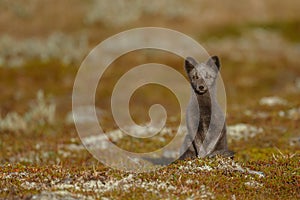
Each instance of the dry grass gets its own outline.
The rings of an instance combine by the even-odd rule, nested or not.
[[[161,26],[175,29],[192,36],[202,43],[210,53],[220,55],[222,63],[221,73],[226,87],[227,101],[227,122],[229,126],[229,145],[236,153],[235,161],[218,158],[212,159],[179,161],[149,173],[130,173],[111,169],[98,162],[82,145],[74,126],[70,121],[71,101],[73,83],[79,64],[78,60],[66,65],[60,56],[44,61],[38,56],[33,58],[24,56],[25,62],[17,68],[11,68],[3,61],[0,70],[0,120],[0,199],[68,199],[237,199],[299,199],[300,119],[300,107],[299,28],[299,1],[295,0],[282,1],[276,0],[238,2],[231,0],[226,2],[189,0],[184,6],[185,11],[175,10],[171,16],[164,12],[170,2],[163,4],[156,1],[149,7],[132,3],[134,17],[127,19],[126,23],[107,24],[102,12],[98,15],[88,24],[86,20],[92,8],[98,9],[96,1],[20,0],[16,1],[0,0],[0,37],[6,35],[23,44],[33,38],[42,45],[53,33],[60,32],[73,38],[82,35],[87,36],[90,47],[114,33],[130,28],[144,26]],[[177,102],[169,91],[156,86],[149,86],[137,91],[132,98],[130,106],[133,117],[138,123],[144,123],[149,119],[148,108],[154,101],[165,105],[170,115],[167,125],[167,134],[162,134],[158,141],[146,140],[137,140],[110,132],[113,141],[122,148],[129,150],[148,151],[169,141],[179,121]],[[124,72],[139,64],[151,62],[165,63],[183,73],[182,59],[164,52],[133,52],[118,59],[104,75],[102,83],[110,87],[98,87],[96,99],[101,123],[107,131],[118,131],[109,109],[111,90],[118,79]],[[73,48],[67,48],[65,54],[79,52]],[[37,91],[44,90],[44,96],[36,99]],[[77,57],[82,58],[88,50],[82,50]],[[116,11],[120,7],[112,5],[107,5]],[[13,59],[15,54],[9,54],[6,58]],[[156,5],[159,11],[146,11],[150,8],[155,10]],[[153,89],[159,96],[153,97]],[[61,42],[62,47],[68,43]]]

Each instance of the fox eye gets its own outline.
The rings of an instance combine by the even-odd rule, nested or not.
[[[194,75],[193,74],[192,79],[198,79],[199,78],[198,75]]]
[[[208,78],[212,78],[212,76],[206,72],[205,78],[210,79]]]

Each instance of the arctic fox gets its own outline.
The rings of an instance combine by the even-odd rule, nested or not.
[[[203,63],[199,63],[194,59],[188,56],[185,60],[185,69],[191,85],[192,93],[186,112],[187,134],[181,147],[179,160],[198,157],[202,158],[207,157],[213,157],[217,155],[225,157],[233,157],[234,153],[228,149],[227,142],[225,116],[217,101],[216,92],[216,79],[217,79],[220,67],[220,62],[218,56],[213,56]],[[163,165],[171,163],[174,158],[159,157],[161,158],[150,158],[143,158],[155,164]]]
[[[199,63],[194,59],[188,56],[185,60],[185,69],[191,85],[193,93],[186,111],[186,119],[188,132],[180,151],[180,159],[183,159],[197,157],[212,157],[218,155],[226,157],[233,157],[234,153],[228,149],[227,142],[225,116],[217,102],[216,93],[216,81],[220,67],[220,62],[218,56],[213,56],[203,63]]]

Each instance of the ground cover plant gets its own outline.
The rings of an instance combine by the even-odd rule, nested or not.
[[[155,1],[149,6],[134,0],[130,1],[132,12],[119,12],[124,2],[120,1],[115,5],[110,5],[103,1],[57,1],[16,0],[12,1],[0,0],[0,138],[0,199],[299,199],[300,189],[300,57],[299,2],[295,0],[282,1],[252,1],[241,5],[232,0],[221,4],[217,1],[170,1]],[[218,157],[211,159],[194,159],[179,161],[151,172],[140,173],[126,172],[109,168],[96,160],[83,146],[75,128],[72,118],[72,89],[74,80],[81,61],[96,44],[111,35],[127,29],[142,26],[160,26],[174,29],[187,34],[199,41],[211,54],[218,55],[222,61],[221,74],[226,88],[228,136],[229,148],[236,152],[234,160]],[[130,107],[134,119],[139,123],[144,123],[148,120],[147,111],[152,102],[163,104],[170,114],[165,129],[155,140],[146,140],[142,141],[121,134],[113,120],[109,106],[111,89],[120,76],[129,69],[139,64],[157,61],[168,65],[184,74],[183,60],[165,52],[140,51],[127,54],[114,62],[103,78],[103,84],[110,86],[105,89],[100,86],[96,96],[96,104],[99,120],[112,141],[123,149],[139,152],[147,152],[163,145],[170,140],[175,133],[179,122],[177,102],[173,94],[163,88],[156,86],[145,87],[134,93]],[[153,88],[157,93],[156,97],[152,98]]]

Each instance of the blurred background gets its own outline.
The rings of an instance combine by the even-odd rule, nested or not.
[[[0,0],[0,122],[1,142],[0,162],[17,162],[22,161],[37,162],[37,158],[46,162],[56,162],[61,159],[69,159],[65,162],[81,162],[80,159],[70,159],[68,155],[57,151],[64,148],[64,144],[81,144],[72,122],[71,107],[73,81],[81,62],[93,47],[108,37],[128,29],[147,26],[171,28],[188,35],[202,44],[211,55],[219,55],[222,64],[221,71],[227,94],[227,121],[232,127],[232,134],[231,145],[232,149],[239,152],[242,159],[250,159],[246,149],[257,147],[261,148],[278,147],[295,150],[299,149],[300,83],[300,0],[261,0],[241,1],[229,0],[220,2],[216,0],[155,0],[151,1],[141,0],[119,0],[115,1],[103,0]],[[103,78],[103,84],[108,87],[97,90],[97,111],[106,130],[113,130],[117,128],[110,115],[109,98],[116,80],[125,72],[136,65],[151,62],[165,63],[183,73],[183,60],[165,52],[153,52],[149,51],[133,52],[116,60]],[[157,101],[169,107],[171,115],[168,126],[178,123],[178,109],[172,107],[178,104],[172,93],[164,89],[158,91],[154,99],[152,90],[146,87],[142,91],[134,94],[131,109],[136,121],[142,123],[148,120],[147,107]],[[139,149],[131,139],[119,143],[126,149]],[[253,143],[239,140],[245,136],[250,137],[260,137]],[[36,158],[36,152],[42,152],[41,148],[47,152],[53,152],[46,158],[39,154]],[[93,159],[87,154],[82,157],[88,160]],[[23,141],[16,141],[21,136]],[[148,142],[150,148],[154,145]],[[136,141],[136,145],[142,145]]]

